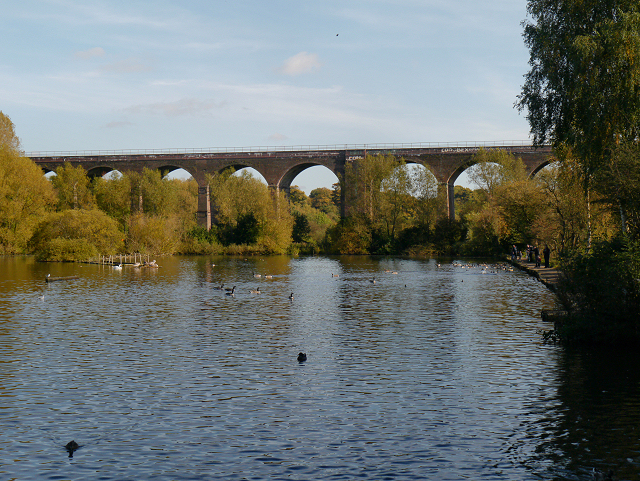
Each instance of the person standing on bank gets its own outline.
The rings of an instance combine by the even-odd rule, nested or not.
[[[550,249],[547,244],[545,247],[543,251],[544,260],[545,264],[545,268],[549,268],[550,250]]]
[[[533,248],[535,263],[535,267],[538,268],[541,266],[541,262],[539,249],[537,245]]]

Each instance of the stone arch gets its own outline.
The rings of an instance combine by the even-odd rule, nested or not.
[[[542,170],[546,167],[554,162],[556,160],[553,158],[548,158],[543,162],[533,169],[531,173],[530,172],[530,177],[532,178]]]
[[[237,169],[235,169],[234,175],[236,175],[240,172],[246,170],[247,170],[250,175],[254,178],[262,182],[268,186],[268,182],[265,178],[260,171],[251,166],[247,166]]]
[[[329,172],[336,180],[337,183],[339,179],[334,171],[325,165],[321,163],[307,161],[296,165],[285,173],[281,178],[278,184],[278,188],[284,191],[288,194],[291,186],[296,178],[305,171],[312,168],[320,168]]]
[[[277,182],[276,186],[279,190],[283,190],[288,193],[290,189],[292,183],[295,178],[306,169],[320,165],[322,165],[315,162],[303,161],[298,164],[294,165],[287,170]]]
[[[87,176],[91,179],[95,178],[96,177],[102,177],[108,173],[114,170],[118,170],[116,168],[108,165],[101,165],[99,166],[93,167],[87,170]]]
[[[179,166],[171,164],[164,164],[157,167],[157,170],[159,170],[163,179],[170,173],[177,170],[181,169],[185,171],[191,175],[193,178],[194,176],[192,172],[191,173],[188,166]]]

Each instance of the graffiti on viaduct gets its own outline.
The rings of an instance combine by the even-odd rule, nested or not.
[[[237,170],[249,167],[259,172],[272,190],[288,192],[295,177],[306,169],[315,166],[325,166],[339,178],[344,179],[345,166],[368,155],[384,154],[402,158],[408,163],[421,164],[430,170],[441,187],[447,190],[447,211],[450,218],[455,218],[454,203],[454,184],[459,175],[474,163],[473,157],[481,146],[434,147],[411,144],[411,146],[344,148],[319,148],[307,150],[272,150],[205,152],[118,153],[100,154],[56,154],[44,156],[31,153],[30,158],[46,172],[53,171],[66,162],[83,167],[90,176],[101,176],[111,171],[141,171],[145,168],[158,169],[165,174],[178,169],[183,169],[193,176],[198,184],[198,223],[210,229],[212,220],[212,211],[208,185],[206,177],[231,167]],[[529,174],[534,175],[550,162],[551,148],[546,146],[536,148],[530,145],[493,145],[485,149],[502,149],[522,159]],[[348,212],[344,192],[350,187],[346,184],[342,189],[342,200],[341,212],[344,217]]]

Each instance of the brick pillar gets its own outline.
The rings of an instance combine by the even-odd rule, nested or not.
[[[198,204],[197,221],[199,226],[204,227],[208,230],[212,229],[211,228],[212,222],[211,210],[210,195],[210,189],[208,183],[203,186],[199,185],[198,190]]]
[[[446,184],[447,188],[447,211],[449,220],[455,220],[455,208],[454,187],[454,183],[452,182]]]
[[[280,206],[279,197],[280,189],[277,185],[273,184],[269,184],[268,187],[270,193],[273,201],[276,213],[276,217],[279,221],[280,217]],[[287,200],[290,189],[286,187],[285,192],[287,195]]]

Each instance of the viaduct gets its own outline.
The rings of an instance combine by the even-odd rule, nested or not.
[[[197,151],[193,150],[100,152],[46,153],[32,153],[28,156],[47,173],[67,162],[84,168],[90,176],[101,176],[113,170],[124,171],[141,171],[145,168],[158,169],[165,174],[178,169],[186,170],[198,182],[198,222],[209,230],[212,221],[211,204],[206,174],[212,175],[232,166],[237,170],[248,167],[255,169],[262,175],[271,189],[288,192],[295,177],[307,168],[319,165],[327,168],[340,178],[344,178],[345,166],[370,154],[392,155],[409,163],[421,164],[432,172],[440,186],[447,189],[447,211],[450,218],[455,218],[454,203],[454,184],[459,175],[474,163],[473,156],[480,148],[504,150],[522,159],[529,174],[534,175],[550,162],[552,152],[549,146],[536,147],[522,143],[503,143],[490,144],[409,144],[337,146],[293,147]],[[342,216],[347,212],[344,193],[349,186],[342,188]]]

